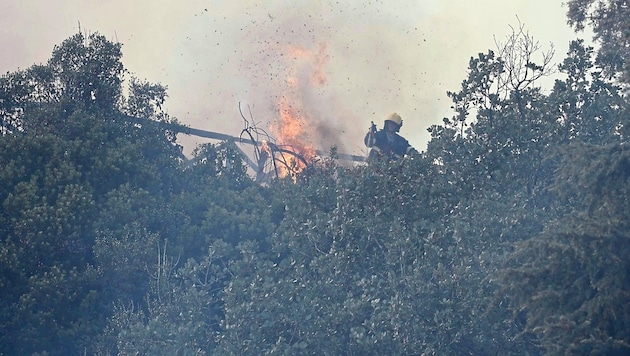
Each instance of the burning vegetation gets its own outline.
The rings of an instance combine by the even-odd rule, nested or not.
[[[283,139],[282,143],[263,129],[259,128],[253,118],[250,110],[250,119],[247,119],[240,110],[245,126],[241,134],[241,138],[245,135],[249,136],[250,141],[254,146],[254,155],[256,170],[256,180],[260,182],[266,181],[273,177],[281,178],[289,176],[295,178],[299,173],[305,169],[311,160],[315,157],[316,151],[309,146],[304,144],[299,138],[299,130],[290,131],[287,129],[291,127],[295,128],[297,121],[293,120],[288,121],[291,125],[280,126],[284,129],[284,135],[279,136]],[[301,152],[307,152],[310,155],[305,155]]]
[[[316,109],[308,99],[310,93],[326,84],[326,73],[325,68],[327,53],[325,44],[320,44],[316,51],[310,50],[301,46],[286,46],[283,56],[286,61],[286,77],[282,84],[282,91],[276,104],[278,116],[270,125],[271,134],[262,139],[257,146],[256,157],[260,172],[268,162],[273,166],[271,170],[277,177],[293,176],[302,171],[313,159],[317,153],[315,146],[320,144],[317,134],[319,123],[323,121]],[[249,130],[258,135],[262,132],[248,125]]]

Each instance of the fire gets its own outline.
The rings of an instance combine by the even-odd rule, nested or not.
[[[272,126],[272,130],[277,138],[280,145],[285,146],[299,154],[309,162],[315,155],[316,151],[309,143],[312,139],[311,129],[309,126],[309,118],[301,115],[299,111],[290,104],[286,98],[278,102],[279,114],[279,121],[277,126]]]
[[[307,94],[326,84],[327,80],[325,68],[327,56],[327,49],[325,44],[320,44],[316,51],[310,50],[300,46],[291,46],[286,49],[285,57],[287,61],[287,77],[277,104],[279,117],[277,121],[270,128],[277,141],[278,146],[284,147],[298,154],[307,161],[311,161],[316,154],[316,150],[313,145],[316,138],[314,134],[319,118],[315,116],[318,108],[310,107]],[[298,159],[293,162],[297,165],[298,171],[304,168],[304,163]]]

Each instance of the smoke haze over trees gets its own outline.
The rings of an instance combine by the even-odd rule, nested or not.
[[[450,103],[443,93],[457,87],[466,73],[468,57],[482,49],[494,48],[494,35],[501,41],[518,15],[545,48],[553,41],[559,54],[567,53],[568,41],[574,36],[569,26],[563,21],[566,10],[560,2],[480,0],[474,3],[466,0],[434,1],[397,0],[395,4],[385,1],[273,1],[240,0],[236,3],[220,0],[192,0],[176,5],[164,0],[150,0],[93,2],[31,0],[27,2],[0,2],[0,17],[7,30],[0,33],[0,45],[11,50],[0,51],[0,74],[28,67],[32,64],[46,62],[52,48],[73,33],[97,31],[110,40],[123,43],[125,67],[138,77],[168,85],[169,100],[163,106],[183,123],[197,128],[237,135],[243,127],[237,111],[239,102],[251,107],[257,120],[266,124],[278,120],[277,99],[285,93],[286,85],[280,84],[290,77],[284,67],[295,64],[284,56],[287,46],[299,46],[317,54],[322,43],[326,46],[325,72],[328,80],[322,85],[310,89],[309,110],[324,114],[314,119],[341,130],[335,132],[346,146],[339,145],[339,153],[365,154],[361,140],[364,133],[354,127],[358,119],[367,130],[370,121],[381,122],[386,115],[396,110],[405,120],[404,135],[414,147],[423,150],[430,138],[427,127],[450,115]],[[180,134],[179,141],[188,157],[200,139]],[[327,151],[326,141],[315,147]]]
[[[159,124],[178,122],[163,110],[167,88],[130,76],[121,63],[122,48],[99,34],[73,36],[56,46],[48,62],[0,76],[0,289],[0,354],[100,355],[129,354],[436,354],[627,354],[630,350],[629,204],[630,170],[627,57],[610,64],[610,47],[602,44],[600,53],[580,40],[573,41],[557,67],[538,51],[534,37],[517,27],[502,47],[471,56],[467,76],[446,94],[454,107],[454,115],[429,128],[431,139],[425,151],[396,162],[377,162],[349,168],[338,164],[333,154],[316,160],[295,179],[278,179],[264,186],[254,182],[233,146],[224,143],[200,145],[187,161],[173,134]],[[581,25],[588,2],[570,1],[569,21]],[[543,92],[535,79],[554,70],[561,72],[551,91]],[[605,12],[588,18],[603,29]],[[129,121],[128,114],[151,119],[141,124]]]

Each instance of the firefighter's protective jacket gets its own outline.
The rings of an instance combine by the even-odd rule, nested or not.
[[[364,142],[367,147],[372,148],[369,159],[374,156],[373,151],[375,151],[382,155],[391,159],[396,159],[404,157],[407,154],[413,149],[406,139],[396,133],[391,133],[388,135],[384,128],[374,133],[369,131],[364,138]]]

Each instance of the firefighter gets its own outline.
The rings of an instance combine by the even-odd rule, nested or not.
[[[384,125],[383,129],[377,131],[376,126],[373,122],[369,130],[364,139],[364,143],[370,150],[368,160],[378,157],[386,157],[392,160],[397,160],[409,154],[414,151],[413,147],[409,144],[407,140],[398,134],[403,122],[401,116],[396,113],[391,113],[384,121]]]

